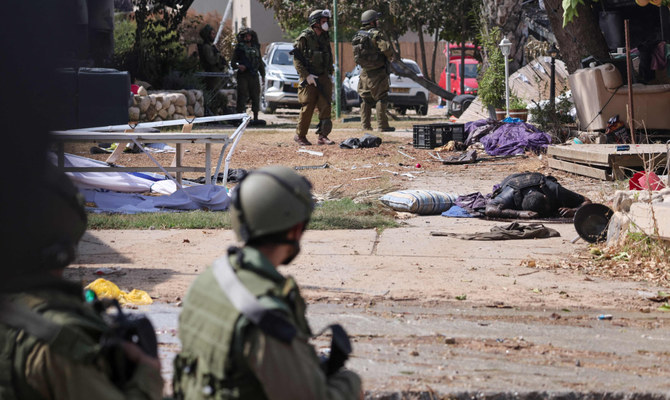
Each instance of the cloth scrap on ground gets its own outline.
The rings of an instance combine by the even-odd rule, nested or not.
[[[544,150],[551,142],[551,136],[532,125],[524,122],[516,122],[508,123],[491,119],[482,119],[475,121],[469,122],[465,124],[465,133],[467,134],[466,145],[470,145],[478,141],[482,143],[487,154],[492,155],[513,155],[522,154],[529,149],[537,153]]]
[[[491,228],[490,232],[480,232],[472,234],[461,234],[435,231],[431,232],[431,236],[445,236],[452,237],[464,240],[485,240],[489,241],[498,240],[533,239],[556,237],[560,237],[560,233],[554,229],[545,227],[543,224],[523,224],[516,222],[503,226],[495,226]]]

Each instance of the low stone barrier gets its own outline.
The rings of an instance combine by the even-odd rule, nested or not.
[[[148,122],[181,119],[194,116],[199,117],[204,116],[204,100],[202,90],[180,90],[176,91],[160,91],[150,92],[146,95],[133,95],[133,104],[129,108],[129,121],[135,121]]]

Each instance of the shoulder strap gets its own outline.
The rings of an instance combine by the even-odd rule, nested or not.
[[[1,299],[0,302],[0,322],[13,328],[24,330],[31,335],[47,343],[52,343],[58,335],[63,327],[51,321],[50,321],[23,305]]]
[[[80,333],[66,325],[62,325],[54,322],[25,306],[4,299],[0,299],[0,322],[13,328],[23,330],[32,336],[49,345],[51,349],[71,359],[87,359],[96,355],[99,349],[95,345],[89,346],[85,344],[87,340]]]
[[[264,307],[258,300],[240,281],[228,260],[228,256],[224,256],[214,261],[212,269],[216,280],[223,291],[236,309],[240,311],[243,315],[260,328],[264,333],[277,339],[285,343],[290,343],[297,333],[296,328],[278,312]]]

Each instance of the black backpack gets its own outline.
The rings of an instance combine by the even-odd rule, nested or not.
[[[352,40],[352,43],[354,55],[354,61],[364,69],[376,69],[385,66],[385,56],[377,48],[373,41],[371,31],[359,30]]]

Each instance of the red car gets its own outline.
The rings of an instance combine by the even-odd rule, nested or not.
[[[460,80],[461,75],[460,71],[461,65],[461,60],[460,56],[455,56],[450,58],[449,62],[441,74],[439,84],[443,88],[457,95],[466,94],[477,95],[478,85],[477,79],[479,62],[475,59],[471,57],[466,57],[464,60],[464,93],[461,92],[461,84]],[[446,83],[447,73],[447,68],[450,75],[451,88],[447,89]]]

